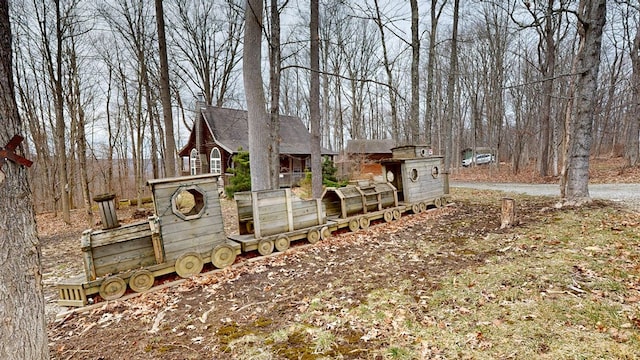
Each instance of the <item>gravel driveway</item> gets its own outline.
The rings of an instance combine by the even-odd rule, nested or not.
[[[560,188],[558,184],[532,184],[510,183],[487,183],[465,182],[452,182],[449,186],[463,188],[484,189],[526,194],[536,196],[551,196],[560,197]],[[589,190],[590,196],[594,199],[604,199],[627,204],[637,210],[640,210],[640,184],[589,184]]]

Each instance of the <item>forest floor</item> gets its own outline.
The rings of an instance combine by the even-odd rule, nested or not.
[[[87,222],[80,211],[74,213],[75,223],[68,227],[51,214],[38,215],[37,220],[42,249],[46,299],[48,306],[50,348],[53,359],[485,359],[568,359],[581,358],[640,359],[640,214],[621,205],[599,200],[581,208],[555,208],[556,199],[516,195],[518,225],[500,230],[500,192],[453,188],[453,205],[355,232],[342,232],[311,246],[302,242],[283,253],[237,261],[232,267],[201,274],[178,285],[120,300],[100,303],[84,310],[57,317],[55,281],[83,272],[78,239]],[[515,177],[503,166],[498,169],[483,166],[459,171],[451,177],[460,181],[553,182],[557,179],[536,179],[529,170]],[[640,182],[639,169],[623,170],[619,159],[593,160],[592,182]],[[222,200],[228,231],[233,232],[233,201]],[[132,210],[119,210],[121,221],[132,221]]]

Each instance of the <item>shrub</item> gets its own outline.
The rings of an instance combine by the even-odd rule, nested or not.
[[[234,175],[230,179],[230,184],[225,187],[225,192],[228,197],[232,198],[236,192],[249,191],[251,190],[250,161],[249,163],[249,152],[239,149],[238,154],[234,155],[232,159],[234,163],[234,168],[227,169],[228,172]]]

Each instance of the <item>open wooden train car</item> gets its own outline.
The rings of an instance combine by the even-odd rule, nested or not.
[[[122,225],[113,220],[115,216],[113,197],[98,197],[104,229],[84,231],[81,241],[85,273],[56,284],[59,291],[59,304],[67,306],[83,306],[87,304],[87,295],[98,294],[106,300],[122,297],[128,286],[139,293],[152,287],[156,277],[174,272],[183,278],[199,273],[206,262],[212,262],[218,269],[227,266],[234,262],[236,255],[240,253],[240,245],[226,238],[217,187],[217,177],[209,175],[197,175],[186,177],[152,180],[147,183],[152,190],[155,215],[145,221]]]
[[[236,193],[234,197],[236,202],[238,221],[239,234],[228,235],[230,239],[240,244],[243,252],[257,250],[262,255],[272,254],[274,248],[279,251],[284,251],[289,248],[291,241],[306,239],[311,243],[317,242],[321,237],[329,235],[328,229],[325,225],[326,221],[325,212],[319,199],[309,200],[303,200],[293,195],[290,189],[279,189]]]

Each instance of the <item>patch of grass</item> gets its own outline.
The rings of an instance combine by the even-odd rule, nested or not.
[[[430,236],[379,235],[381,244],[386,242],[384,236],[393,236],[393,242],[407,241],[411,254],[399,252],[382,253],[378,259],[381,269],[377,274],[381,280],[358,287],[368,273],[343,274],[329,288],[307,295],[306,306],[296,307],[295,324],[274,322],[259,318],[247,326],[227,325],[216,333],[228,342],[229,354],[238,359],[330,359],[353,358],[393,359],[449,358],[586,359],[640,359],[640,314],[638,307],[640,296],[640,216],[600,202],[582,208],[556,209],[550,199],[516,196],[520,224],[510,229],[500,231],[498,215],[500,194],[493,192],[467,191],[454,194],[458,212],[469,211],[467,216],[458,215],[451,222],[444,219],[429,220],[427,231],[418,224],[406,233],[419,232]],[[348,293],[361,290],[356,302]],[[407,259],[415,264],[403,272]]]

